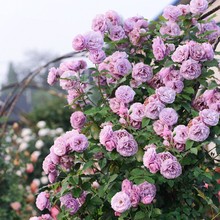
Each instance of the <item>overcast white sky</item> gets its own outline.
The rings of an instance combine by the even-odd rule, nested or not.
[[[86,32],[91,29],[91,22],[96,14],[104,13],[109,10],[114,10],[121,14],[123,18],[126,18],[137,15],[141,15],[150,20],[160,13],[165,6],[172,3],[174,0],[1,0],[0,4],[0,83],[4,81],[9,61],[20,62],[24,57],[25,52],[36,50],[40,52],[48,52],[60,55],[72,51],[71,44],[72,39],[76,34]]]

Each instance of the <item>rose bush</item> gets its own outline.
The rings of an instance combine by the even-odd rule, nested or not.
[[[205,12],[208,7],[208,0],[192,0],[189,5],[169,6],[164,9],[163,16],[159,16],[159,21],[149,22],[141,16],[132,17],[124,20],[114,11],[109,11],[104,14],[96,16],[92,24],[93,31],[78,35],[73,40],[72,45],[75,51],[88,51],[88,58],[94,63],[94,67],[87,67],[85,60],[63,62],[57,69],[51,68],[48,77],[48,83],[52,85],[59,81],[62,88],[67,91],[67,101],[73,112],[70,118],[72,129],[56,139],[43,163],[43,170],[48,176],[50,184],[44,187],[37,198],[37,205],[40,210],[47,209],[48,215],[43,215],[32,219],[147,219],[197,219],[209,217],[216,218],[219,212],[218,194],[219,188],[217,181],[218,175],[215,171],[217,155],[214,159],[209,153],[208,146],[211,142],[215,143],[215,151],[219,153],[219,135],[220,91],[212,67],[218,67],[218,61],[214,58],[217,40],[220,36],[220,29],[212,18],[201,19],[201,14]],[[54,206],[58,210],[56,215],[49,214]]]

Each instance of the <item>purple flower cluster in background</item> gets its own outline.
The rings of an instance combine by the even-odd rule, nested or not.
[[[121,191],[117,193],[112,197],[111,201],[111,205],[114,211],[116,216],[119,216],[124,212],[132,207],[137,207],[139,203],[148,204],[152,203],[152,202],[156,195],[156,188],[154,184],[151,184],[146,181],[138,185],[133,184],[132,182],[127,179],[126,179],[122,181]]]

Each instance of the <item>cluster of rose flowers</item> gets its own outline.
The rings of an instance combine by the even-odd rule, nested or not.
[[[71,214],[69,215],[74,215],[84,203],[86,198],[87,193],[84,191],[78,198],[74,198],[71,193],[68,193],[60,197],[61,208],[62,207],[63,207]],[[36,201],[36,205],[38,209],[42,211],[45,209],[51,210],[52,209],[50,201],[50,193],[48,192],[42,192],[38,194]],[[51,212],[55,214],[54,216],[53,215],[48,214],[44,214],[40,216],[30,218],[30,220],[53,220],[54,217],[56,218],[56,214],[58,214],[58,211],[57,213]]]
[[[190,121],[188,125],[177,125],[172,132],[173,126],[178,122],[178,115],[175,109],[164,106],[174,102],[177,94],[181,93],[184,88],[184,80],[196,80],[202,73],[203,62],[213,60],[214,54],[212,45],[220,35],[220,29],[213,20],[203,24],[197,23],[195,18],[192,23],[198,28],[197,37],[201,37],[206,31],[214,31],[204,36],[209,43],[198,43],[194,41],[187,41],[175,48],[175,44],[168,44],[164,41],[173,36],[179,36],[183,34],[178,23],[181,16],[192,16],[197,17],[207,9],[208,5],[207,0],[192,0],[189,5],[167,6],[162,14],[165,19],[164,23],[160,29],[161,36],[155,37],[152,41],[152,49],[155,60],[151,65],[169,56],[174,64],[169,67],[163,68],[153,75],[154,68],[141,62],[131,63],[128,58],[141,49],[142,45],[150,39],[148,31],[148,23],[143,17],[139,16],[128,18],[124,22],[116,12],[110,10],[104,15],[97,15],[93,21],[92,26],[93,30],[83,35],[78,35],[73,39],[72,46],[77,51],[87,50],[89,59],[96,65],[99,76],[91,74],[98,87],[103,91],[100,86],[111,86],[118,83],[121,78],[131,75],[130,85],[121,85],[116,90],[113,98],[106,94],[102,94],[108,101],[110,109],[120,117],[119,121],[123,127],[131,126],[137,129],[141,129],[143,119],[148,118],[154,120],[153,127],[154,132],[164,139],[164,145],[174,147],[180,151],[184,150],[187,139],[199,142],[203,141],[209,137],[209,126],[218,125],[220,109],[220,96],[218,91],[211,92],[207,91],[193,103],[200,111],[199,116]],[[48,83],[53,86],[59,79],[61,88],[68,92],[67,101],[74,108],[78,107],[82,110],[74,112],[70,119],[73,130],[65,133],[55,141],[43,163],[43,168],[51,183],[55,182],[58,175],[58,167],[67,171],[74,165],[74,156],[70,153],[75,152],[80,153],[87,149],[89,143],[87,137],[80,133],[86,122],[86,116],[82,113],[84,105],[92,103],[88,96],[80,102],[80,98],[91,88],[88,82],[81,82],[81,78],[85,72],[87,64],[82,60],[61,63],[60,68],[51,68],[48,77]],[[112,207],[118,216],[132,206],[136,207],[140,201],[145,204],[151,203],[156,193],[156,187],[152,184],[145,182],[137,186],[126,179],[122,185],[122,192],[117,193],[112,199]],[[138,149],[138,145],[133,136],[125,129],[114,131],[112,122],[104,124],[99,136],[99,142],[109,151],[115,150],[121,155],[125,157],[136,155]],[[144,165],[153,173],[159,171],[167,179],[177,178],[182,172],[181,166],[175,157],[170,152],[156,153],[156,146],[147,146],[143,159]],[[145,98],[144,103],[136,102],[128,106],[134,99],[135,93],[134,89],[147,85],[155,89],[155,94]],[[76,204],[76,199],[69,194],[60,198],[61,204],[72,210],[71,213],[75,213],[80,208]],[[115,47],[119,50],[106,57],[104,42],[106,38],[115,43],[123,42]],[[133,49],[128,53],[119,51],[127,48],[130,44],[139,49]]]
[[[166,152],[158,153],[156,151],[156,145],[153,144],[145,146],[145,150],[146,150],[143,157],[143,162],[145,167],[148,168],[151,173],[155,173],[159,171],[164,177],[168,179],[172,179],[176,178],[181,175],[182,172],[182,168],[176,157],[171,154],[170,152]]]
[[[121,191],[117,193],[112,197],[111,202],[111,206],[115,212],[115,216],[119,216],[124,212],[131,208],[132,207],[137,207],[139,203],[148,204],[152,203],[156,195],[156,188],[154,184],[149,183],[146,181],[138,185],[133,184],[132,182],[127,179],[124,179],[122,183],[121,190]]]

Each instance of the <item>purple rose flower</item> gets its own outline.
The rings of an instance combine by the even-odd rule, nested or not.
[[[135,103],[130,106],[130,111],[129,109],[130,113],[131,111],[130,118],[135,121],[141,122],[142,120],[145,116],[145,106],[141,103]]]
[[[85,36],[85,37],[87,40],[86,49],[91,50],[100,50],[103,46],[104,42],[102,34],[99,32],[94,32],[92,31],[88,33]]]
[[[192,14],[201,14],[206,11],[206,10],[208,7],[208,1],[206,0],[191,0],[190,5],[190,10]]]
[[[55,182],[58,175],[58,171],[56,171],[49,173],[48,178],[48,179],[50,183],[54,183]]]
[[[124,192],[119,192],[117,193],[112,197],[111,202],[111,206],[113,210],[114,208],[114,211],[121,213],[125,212],[127,210],[131,207],[131,202],[129,196]]]
[[[135,185],[134,186],[133,184],[132,189],[129,196],[130,198],[132,207],[137,207],[139,202],[140,202],[140,190],[139,186]]]
[[[89,144],[88,140],[85,135],[81,134],[77,134],[73,136],[68,140],[69,146],[72,152],[73,151],[80,152],[80,153],[84,151],[88,148]]]
[[[108,27],[114,26],[116,25],[120,25],[121,23],[121,19],[118,13],[112,10],[110,10],[105,13],[105,17],[107,21]]]
[[[61,85],[62,89],[67,90],[71,90],[77,87],[78,87],[79,83],[77,80],[74,79],[70,79],[74,77],[76,78],[77,76],[76,72],[72,71],[65,71],[61,76],[60,83],[60,87]]]
[[[126,157],[135,155],[136,154],[138,150],[138,146],[136,141],[134,140],[132,136],[130,137],[125,136],[127,137],[122,137],[118,142],[117,146],[116,147],[117,152],[121,155]]]
[[[81,129],[84,125],[86,122],[86,117],[83,112],[79,111],[77,111],[73,113],[72,114],[70,118],[71,126],[75,129]]]
[[[110,39],[113,41],[118,41],[125,38],[126,37],[124,29],[120,26],[112,26],[110,29]]]
[[[157,119],[159,116],[159,114],[165,106],[162,102],[156,99],[156,100],[148,102],[149,103],[145,104],[145,116],[148,118],[153,119]]]
[[[160,121],[164,122],[163,123],[168,125],[171,126],[177,123],[178,119],[178,116],[176,112],[173,108],[165,108],[160,112],[159,117]]]
[[[156,88],[156,93],[160,101],[167,104],[173,103],[175,99],[176,93],[174,90],[168,87],[161,87],[157,89]]]
[[[74,38],[72,42],[72,46],[74,50],[79,51],[80,51],[86,48],[87,43],[87,39],[82,35],[78,35],[75,37]]]
[[[202,45],[205,52],[205,54],[203,58],[203,61],[208,60],[213,60],[214,58],[214,51],[212,45],[209,43],[203,43]]]
[[[170,159],[173,160],[177,160],[176,157],[175,157],[169,152],[161,152],[163,153],[158,153],[157,155],[161,162],[162,163],[166,160]]]
[[[98,14],[100,15],[96,15],[96,16],[92,21],[92,30],[95,31],[100,31],[101,33],[105,33],[107,30],[107,25],[105,16],[102,14]]]
[[[122,183],[121,190],[121,191],[127,193],[125,194],[130,195],[132,189],[133,183],[127,179],[124,179]]]
[[[167,138],[171,136],[171,126],[167,125],[167,124],[160,120],[156,120],[153,124],[153,129],[157,135],[158,135],[164,138]]]
[[[176,21],[179,16],[181,15],[181,11],[180,10],[177,6],[170,5],[168,6],[163,10],[163,14],[162,16],[167,19],[171,21]]]
[[[179,25],[175,22],[169,21],[170,22],[166,22],[165,25],[164,23],[160,29],[160,33],[163,35],[178,36],[180,36],[181,32]]]
[[[170,81],[167,81],[165,84],[165,86],[170,88],[174,90],[175,92],[179,94],[180,93],[181,93],[184,87],[184,85],[183,81],[179,80],[174,80]]]
[[[118,87],[116,91],[115,90],[115,95],[118,100],[124,103],[128,103],[133,101],[135,94],[134,90],[129,86],[124,85],[119,87]]]
[[[163,60],[166,54],[166,47],[162,39],[163,38],[157,37],[153,39],[153,45],[152,43],[153,53],[156,60]]]
[[[152,68],[148,65],[145,64],[141,62],[142,63],[138,63],[134,65],[132,73],[132,77],[137,81],[141,82],[145,82],[149,81],[153,77],[153,73]]]
[[[203,60],[205,55],[205,51],[203,45],[199,43],[192,41],[191,41],[187,44],[189,45],[189,49],[190,57],[194,60],[198,61],[202,61]]]
[[[188,127],[184,125],[179,125],[175,127],[173,133],[175,134],[174,139],[174,140],[176,143],[185,144],[188,138]]]
[[[121,58],[123,59],[118,59],[114,64],[114,74],[116,75],[123,76],[127,75],[130,71],[132,67],[131,66],[130,61],[129,63],[128,59],[125,59]]]
[[[168,159],[163,162],[162,162],[160,170],[160,173],[167,179],[174,179],[181,175],[182,171],[182,168],[180,164],[177,160],[169,159]]]
[[[209,135],[210,131],[209,127],[208,127],[203,123],[199,123],[197,124],[193,124],[193,125],[189,127],[189,139],[190,139],[196,142],[201,142],[207,139]]]
[[[70,215],[74,215],[79,209],[80,206],[79,205],[78,201],[74,198],[72,197],[71,193],[69,193],[61,197],[60,198],[61,206],[63,206],[69,211]]]
[[[155,185],[151,184],[146,181],[144,182],[138,186],[140,190],[140,201],[144,204],[150,204],[153,200],[156,194],[156,189]]]
[[[200,110],[199,115],[204,123],[208,126],[216,126],[218,124],[219,120],[219,113],[212,109],[205,109],[201,111]]]
[[[99,137],[100,143],[106,147],[106,150],[111,151],[115,149],[116,147],[117,141],[116,134],[115,136],[113,129],[112,131],[112,126],[108,125],[106,125],[101,131],[99,135]]]
[[[190,13],[190,8],[189,4],[183,5],[185,4],[179,4],[178,6],[177,4],[177,9],[178,7],[181,12],[181,15],[186,15]]]
[[[182,63],[184,61],[188,59],[189,55],[189,47],[188,45],[184,45],[182,46],[178,46],[176,50],[173,54],[172,57],[171,57],[174,62]]]
[[[39,210],[43,211],[45,208],[48,209],[50,208],[50,204],[49,197],[50,195],[49,194],[45,192],[41,192],[40,195],[39,193],[36,199],[36,205]]]
[[[156,173],[159,169],[160,171],[160,161],[158,157],[157,156],[156,149],[154,148],[148,148],[147,151],[145,151],[143,158],[143,162],[144,166],[148,168],[149,169],[151,173]]]
[[[53,152],[58,156],[62,156],[66,154],[67,152],[67,145],[66,140],[63,135],[59,137],[54,141]]]
[[[56,68],[52,67],[49,72],[48,75],[47,81],[49,85],[53,85],[58,81],[59,75],[58,70]]]
[[[101,50],[91,50],[89,53],[89,59],[95,64],[100,64],[106,57],[106,55],[104,51],[100,49]]]
[[[198,63],[199,62],[192,59],[187,59],[189,60],[184,61],[181,66],[180,71],[181,76],[186,79],[188,80],[192,80],[198,78],[201,74],[201,65]]]

